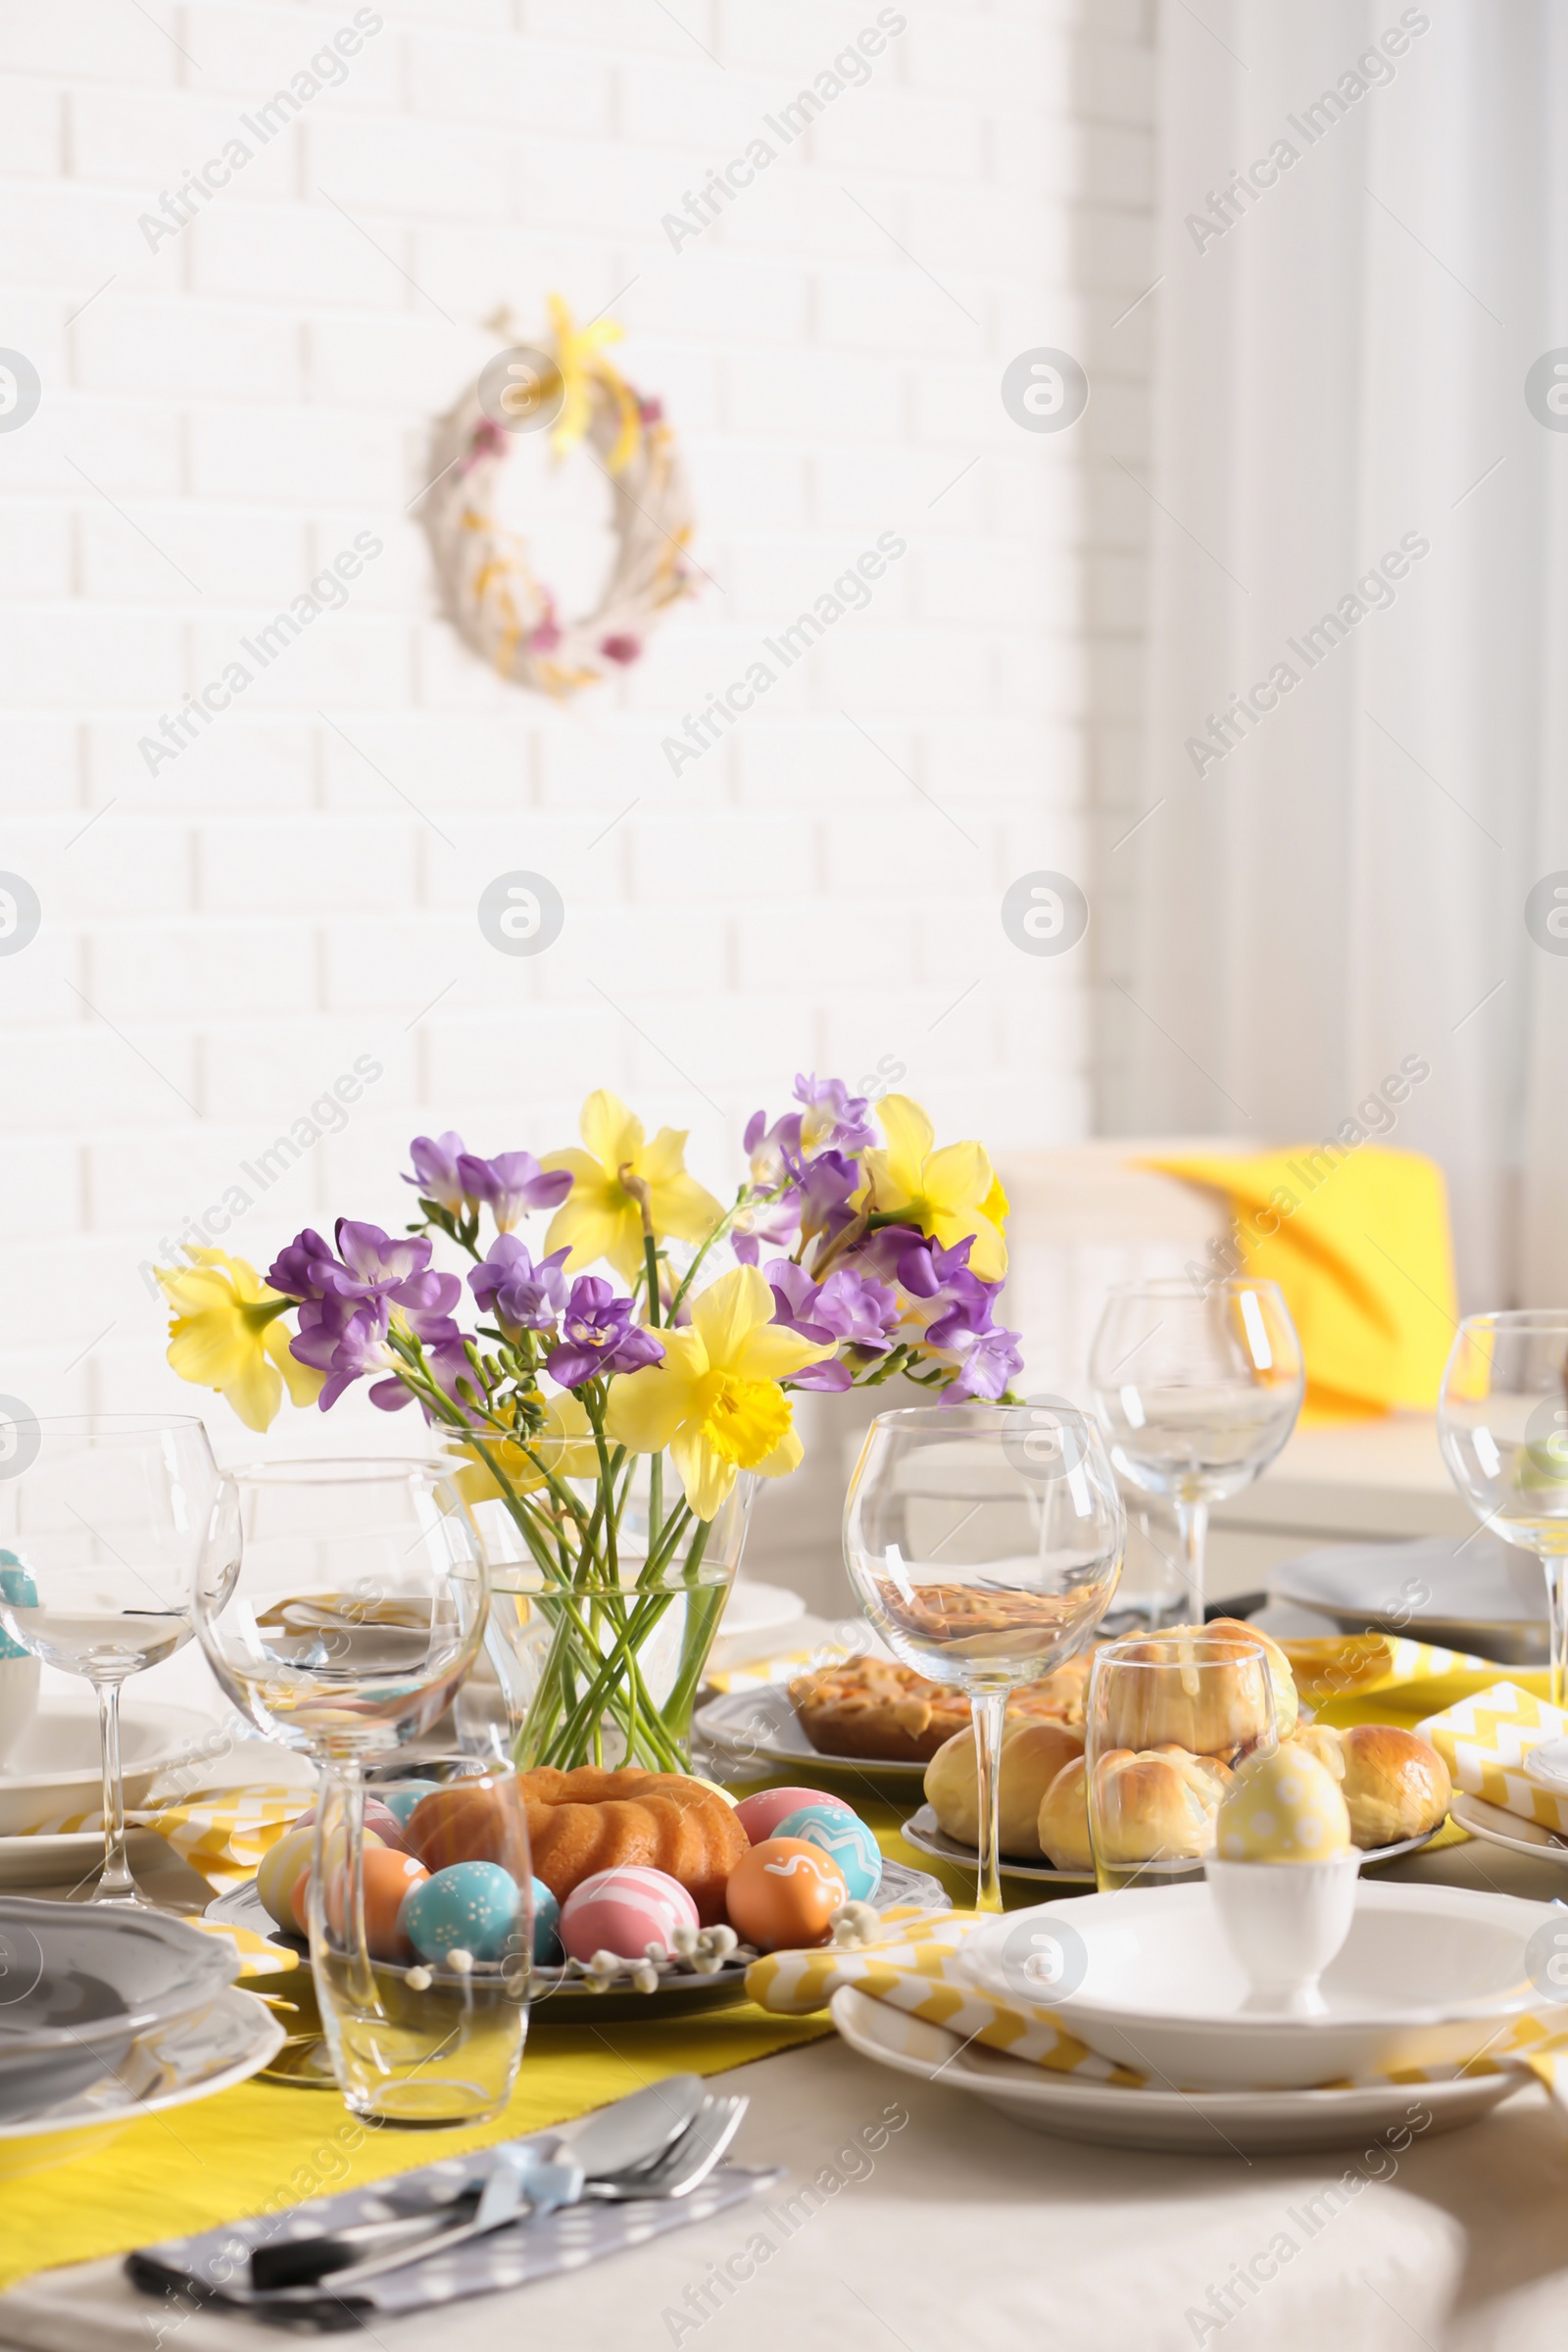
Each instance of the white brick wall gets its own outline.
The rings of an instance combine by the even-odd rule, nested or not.
[[[393,1219],[408,1135],[456,1124],[482,1150],[569,1141],[581,1095],[604,1082],[693,1133],[694,1164],[722,1188],[753,1105],[782,1102],[795,1067],[903,1068],[943,1126],[1028,1151],[1086,1128],[1089,954],[1054,965],[1016,956],[999,930],[1000,893],[1028,864],[1088,872],[1086,814],[1094,776],[1119,774],[1141,597],[1141,497],[1111,461],[1140,462],[1146,317],[1111,326],[1146,280],[1152,74],[1142,0],[903,0],[908,29],[712,226],[673,253],[660,221],[878,15],[865,0],[381,0],[362,54],[175,236],[149,250],[137,221],[354,17],[350,0],[0,1],[0,343],[31,358],[45,386],[38,415],[0,440],[0,866],[27,876],[44,904],[37,941],[0,963],[0,1388],[44,1410],[179,1397],[138,1266],[360,1054],[384,1065],[363,1103],[222,1238],[263,1264],[296,1225],[343,1210]],[[479,321],[503,301],[537,332],[549,290],[624,321],[628,373],[666,401],[694,475],[706,584],[625,682],[559,711],[485,673],[437,619],[413,502],[424,481],[429,425],[494,346]],[[672,781],[660,738],[883,529],[910,553],[722,745]],[[359,529],[386,543],[340,612],[323,617],[175,762],[149,778],[135,745]],[[1096,386],[1086,420],[1060,439],[1022,434],[1000,406],[1001,369],[1031,342],[1081,352]],[[483,884],[518,863],[551,872],[567,899],[567,930],[538,964],[493,954],[473,920]]]

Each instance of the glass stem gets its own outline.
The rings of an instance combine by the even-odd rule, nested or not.
[[[368,1942],[365,1900],[364,1860],[365,1785],[359,1760],[352,1758],[323,1761],[321,1774],[334,1780],[340,1801],[343,1846],[341,1866],[343,1894],[342,1943],[347,1965],[350,1998],[361,2013],[376,2011],[380,2007]],[[338,1874],[328,1869],[323,1836],[318,1829],[316,1852],[316,1903],[326,1904],[329,1883]],[[323,1801],[318,1820],[323,1827],[338,1808]],[[323,1949],[331,1936],[332,1928],[329,1914],[320,1922]]]
[[[1190,1622],[1202,1625],[1205,1600],[1204,1572],[1208,1504],[1203,1498],[1178,1498],[1175,1502],[1175,1516],[1184,1553],[1184,1569],[1189,1589]]]
[[[1546,1588],[1549,1629],[1550,1704],[1559,1710],[1564,1706],[1565,1685],[1565,1670],[1568,1666],[1568,1595],[1565,1592],[1565,1574],[1568,1570],[1568,1559],[1558,1553],[1541,1557]]]
[[[126,1857],[119,1719],[120,1684],[118,1679],[95,1685],[100,1719],[104,1850],[104,1868],[92,1899],[99,1902],[135,1903],[140,1901]]]
[[[973,1691],[971,1705],[977,1763],[977,1819],[979,1865],[975,1909],[982,1914],[1003,1912],[1004,1907],[999,1869],[999,1841],[1000,1755],[1007,1694],[1005,1689]]]

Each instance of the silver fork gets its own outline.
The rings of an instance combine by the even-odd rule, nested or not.
[[[529,2195],[529,2170],[515,2159],[494,2167],[474,2218],[407,2245],[334,2272],[313,2284],[253,2291],[250,2301],[265,2305],[289,2304],[351,2292],[358,2283],[445,2252],[508,2225],[578,2200],[628,2201],[688,2196],[721,2161],[739,2129],[750,2100],[744,2095],[709,2096],[685,2132],[650,2167],[585,2180],[577,2172],[565,2194]]]

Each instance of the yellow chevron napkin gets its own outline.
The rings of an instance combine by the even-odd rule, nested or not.
[[[850,1985],[908,2018],[943,2027],[964,2043],[977,2040],[1013,2058],[1109,2086],[1144,2086],[1149,2079],[1089,2050],[1047,2006],[1009,2005],[968,1984],[956,1964],[964,1941],[991,1922],[972,1913],[903,1910],[885,1914],[882,1935],[867,1944],[772,1953],[753,1963],[746,1976],[747,1992],[761,2008],[780,2015],[803,2016],[826,2006],[840,1986]],[[1466,2068],[1401,2069],[1396,2079],[1401,2082],[1452,2080],[1457,2073],[1492,2074],[1513,2067],[1533,2072],[1558,2101],[1568,2108],[1568,2013],[1545,2003],[1541,2012],[1511,2019],[1484,2055]]]
[[[126,1826],[153,1830],[219,1893],[230,1891],[252,1880],[268,1850],[308,1807],[310,1798],[296,1787],[255,1785],[195,1790],[167,1805],[126,1812]],[[61,1815],[40,1825],[38,1834],[56,1834],[101,1828],[101,1811]]]
[[[1416,1728],[1442,1753],[1456,1787],[1501,1808],[1559,1833],[1568,1834],[1568,1801],[1528,1777],[1522,1767],[1530,1749],[1568,1733],[1568,1715],[1515,1682],[1502,1680],[1424,1720]]]

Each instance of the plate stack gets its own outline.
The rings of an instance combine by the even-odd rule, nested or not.
[[[189,2101],[246,2078],[273,2054],[282,2035],[265,2005],[231,1987],[239,1963],[232,1943],[151,1910],[0,1895],[0,1962],[6,1997],[0,2003],[0,2178],[42,2168],[85,2153],[144,2114]]]

